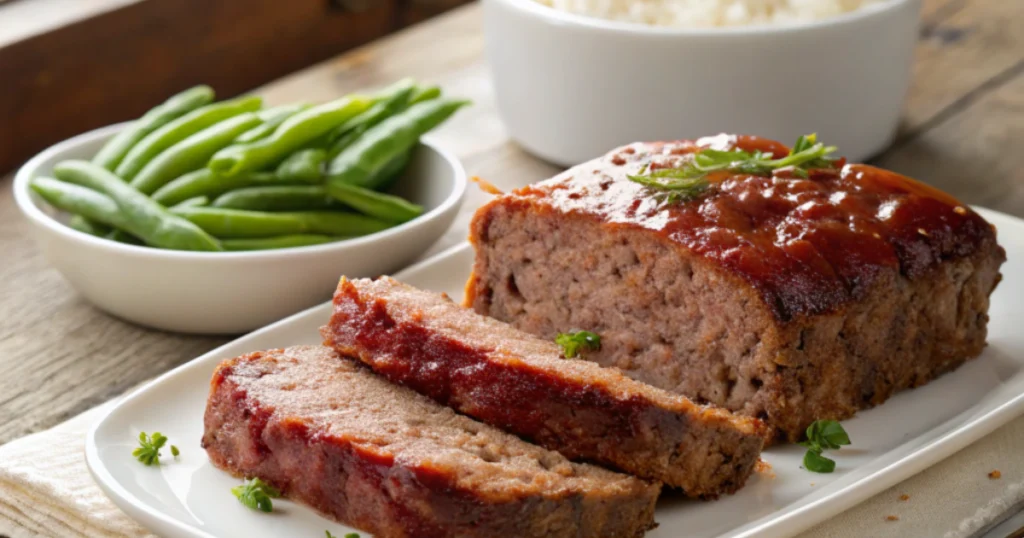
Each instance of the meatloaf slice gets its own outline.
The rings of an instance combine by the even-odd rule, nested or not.
[[[695,141],[631,144],[538,184],[496,198],[476,212],[470,232],[477,256],[465,299],[477,311],[548,339],[568,330],[586,329],[601,334],[602,350],[585,357],[645,382],[766,421],[777,440],[797,440],[814,419],[846,419],[858,410],[881,403],[900,389],[918,386],[980,354],[985,344],[989,296],[997,283],[1005,254],[990,223],[949,195],[903,176],[866,165],[837,164],[798,175],[784,169],[766,176],[719,171],[708,176],[708,189],[694,197],[672,196],[626,177],[685,166],[703,149],[759,151],[778,158],[790,151],[780,143],[757,138],[724,135]]]
[[[252,353],[222,362],[213,375],[205,417],[204,445],[213,464],[239,477],[257,476],[280,489],[287,497],[308,504],[324,514],[383,538],[394,537],[638,537],[651,527],[659,486],[593,466],[568,462],[562,455],[530,444],[456,413],[410,390],[390,384],[355,361],[316,345]]]
[[[741,488],[759,458],[764,432],[758,421],[713,408],[695,405],[685,398],[635,381],[616,371],[590,362],[563,359],[557,346],[453,303],[444,295],[419,290],[384,276],[376,281],[342,279],[334,297],[334,313],[328,325],[322,328],[325,343],[344,355],[358,357],[378,373],[468,415],[562,453],[570,459],[599,462],[639,476],[682,488],[691,497],[712,497]]]

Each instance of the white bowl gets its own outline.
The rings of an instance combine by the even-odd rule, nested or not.
[[[892,142],[908,86],[922,0],[891,0],[840,16],[810,23],[698,29],[663,28],[591,18],[555,10],[531,0],[483,0],[484,20],[488,58],[492,71],[498,108],[511,136],[527,150],[547,160],[566,165],[582,162],[628,142],[693,138],[725,132],[760,135],[791,143],[800,135],[817,131],[819,139],[839,147],[839,153],[858,162],[878,152]]]
[[[106,312],[141,325],[177,332],[212,334],[244,333],[330,298],[341,274],[353,277],[375,276],[395,271],[414,260],[440,238],[456,217],[466,189],[466,174],[456,157],[426,141],[417,148],[405,174],[392,191],[426,207],[425,214],[409,222],[372,235],[322,245],[267,251],[237,252],[185,252],[128,245],[78,232],[58,221],[66,216],[51,208],[29,189],[29,179],[50,174],[54,164],[67,159],[89,159],[123,124],[98,129],[57,144],[34,157],[18,171],[13,184],[17,205],[33,224],[32,229],[45,257],[84,297]]]

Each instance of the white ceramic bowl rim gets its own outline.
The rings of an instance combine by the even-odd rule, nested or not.
[[[452,190],[441,204],[415,219],[373,234],[316,245],[276,249],[249,251],[211,252],[174,250],[132,245],[98,237],[79,231],[59,222],[45,213],[35,204],[29,191],[29,182],[37,174],[42,162],[52,158],[83,142],[84,138],[99,137],[118,131],[130,122],[125,122],[104,127],[83,133],[54,145],[41,152],[27,162],[18,170],[13,183],[14,195],[17,205],[29,218],[59,234],[89,243],[100,248],[129,255],[151,257],[155,256],[173,259],[204,260],[208,261],[245,258],[256,262],[260,260],[298,252],[313,253],[348,246],[353,246],[401,233],[408,228],[438,217],[453,205],[458,204],[467,185],[466,175],[459,162],[451,153],[427,140],[421,140],[421,144],[435,152],[453,168],[454,174]]]
[[[848,24],[858,23],[866,19],[882,16],[912,0],[886,0],[877,4],[868,5],[850,12],[817,20],[769,24],[739,25],[735,26],[690,28],[682,27],[663,27],[631,22],[618,21],[566,12],[541,4],[535,0],[493,0],[553,23],[590,30],[639,35],[654,38],[666,38],[688,36],[712,37],[717,36],[738,36],[767,35],[804,30],[817,29]]]

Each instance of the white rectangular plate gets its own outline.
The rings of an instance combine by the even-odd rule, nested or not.
[[[1024,412],[1024,303],[1024,281],[1016,277],[1024,272],[1024,221],[995,212],[980,210],[997,228],[1009,260],[1001,271],[1006,277],[994,294],[990,312],[989,345],[981,357],[925,386],[898,394],[883,406],[863,412],[844,424],[853,442],[851,447],[829,453],[839,464],[833,474],[814,474],[800,468],[803,449],[798,446],[773,447],[763,455],[773,471],[753,477],[741,492],[714,502],[691,501],[664,494],[655,516],[660,525],[649,538],[726,536],[735,537],[785,536],[799,532],[936,463]],[[199,538],[245,536],[249,538],[322,537],[326,528],[339,537],[352,530],[323,518],[311,510],[285,500],[275,501],[275,512],[267,515],[244,508],[228,491],[239,481],[212,467],[200,445],[209,378],[220,360],[256,350],[320,342],[318,328],[327,321],[332,308],[326,303],[283,320],[212,351],[168,373],[122,401],[91,430],[87,443],[87,464],[99,484],[119,507],[156,533],[167,538]],[[400,273],[395,277],[420,288],[446,292],[458,301],[472,261],[472,250],[465,243]],[[130,456],[139,431],[160,431],[183,450],[176,461],[166,455],[161,466],[145,467]]]

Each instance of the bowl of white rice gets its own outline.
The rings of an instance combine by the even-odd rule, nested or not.
[[[483,0],[485,36],[498,107],[511,136],[531,153],[558,164],[571,165],[595,157],[618,145],[640,140],[667,140],[698,137],[723,132],[753,134],[788,141],[813,131],[853,160],[863,160],[883,150],[893,140],[908,87],[919,22],[920,0]]]
[[[862,9],[874,4],[881,4],[884,0],[534,0],[539,3],[564,12],[608,20],[663,27],[682,28],[704,28],[790,24],[812,22],[846,14]]]

